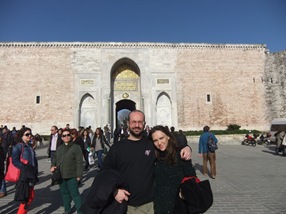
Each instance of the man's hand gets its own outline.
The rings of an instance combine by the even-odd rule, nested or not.
[[[190,147],[188,146],[187,146],[183,148],[180,153],[182,159],[185,160],[190,160],[191,158],[191,152],[192,152]]]
[[[126,201],[128,201],[128,197],[130,194],[129,192],[123,189],[117,189],[114,193],[115,200],[119,203],[121,203],[125,200]]]
[[[202,153],[199,153],[199,157],[202,158],[203,157]]]
[[[52,173],[57,167],[56,166],[52,166],[50,170]]]

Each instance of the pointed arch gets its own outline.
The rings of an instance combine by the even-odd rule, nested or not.
[[[165,92],[161,92],[158,96],[156,102],[156,108],[157,124],[169,126],[172,126],[172,106],[170,96]]]
[[[141,89],[140,70],[137,64],[129,58],[125,57],[117,60],[114,64],[111,69],[110,82],[111,80],[111,99],[110,112],[112,112],[111,117],[111,125],[113,129],[113,126],[117,127],[120,122],[118,119],[118,112],[124,109],[131,110],[135,110],[136,108],[141,109],[141,101],[142,97],[141,93]]]
[[[87,93],[83,95],[80,101],[79,110],[79,116],[80,126],[85,127],[91,126],[94,127],[96,126],[96,103],[93,96],[91,94]]]
[[[95,98],[89,93],[87,93],[83,95],[80,101],[80,105],[79,108],[81,108],[83,102],[87,97],[91,97],[93,99]]]

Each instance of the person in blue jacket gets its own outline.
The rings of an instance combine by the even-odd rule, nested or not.
[[[13,147],[12,156],[12,162],[14,166],[20,169],[20,177],[16,185],[14,200],[21,202],[18,209],[17,214],[25,214],[28,212],[28,208],[34,199],[35,195],[34,187],[38,180],[38,164],[36,155],[34,150],[29,144],[32,134],[31,129],[27,127],[23,127],[22,129],[18,131],[17,136],[17,144]]]
[[[198,152],[200,157],[203,158],[203,175],[205,175],[205,177],[208,173],[207,164],[209,160],[210,166],[210,172],[211,178],[215,179],[216,175],[216,155],[215,151],[211,152],[208,147],[208,142],[210,137],[213,138],[214,142],[217,143],[218,141],[214,134],[210,132],[210,128],[209,126],[205,126],[203,129],[203,131],[204,133],[200,136],[199,141],[199,150]]]

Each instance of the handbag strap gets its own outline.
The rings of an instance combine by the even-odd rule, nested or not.
[[[183,183],[188,180],[193,179],[196,183],[200,183],[201,182],[200,179],[195,176],[192,176],[188,177],[184,177],[181,182],[182,183]]]
[[[19,143],[21,144],[21,151],[20,160],[22,163],[22,159],[24,150],[24,144],[23,143]]]
[[[21,148],[20,161],[21,162],[24,164],[25,164],[27,163],[23,162],[23,157],[24,147],[23,143],[19,142],[20,145],[21,143]],[[11,161],[13,159],[11,155],[10,159],[11,157]],[[8,159],[10,157],[7,157],[7,161]],[[25,161],[26,161],[26,160],[25,159]]]
[[[22,147],[21,152],[20,161],[22,159],[24,150],[24,146],[21,142],[20,145],[21,143],[21,149]]]

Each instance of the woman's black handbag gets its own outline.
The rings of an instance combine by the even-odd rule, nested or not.
[[[53,171],[52,176],[52,177],[51,181],[52,179],[52,183],[53,185],[57,184],[60,184],[62,182],[62,178],[60,168],[60,166],[59,166]]]

